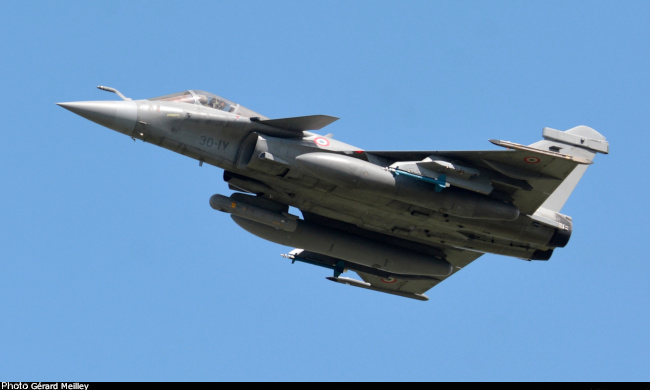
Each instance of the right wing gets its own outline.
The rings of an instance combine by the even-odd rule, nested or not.
[[[505,141],[491,140],[489,141],[508,150],[476,151],[369,151],[365,152],[369,161],[377,158],[380,165],[398,166],[402,164],[415,164],[428,169],[436,164],[429,161],[438,159],[450,164],[457,164],[474,170],[478,173],[475,178],[484,177],[501,196],[505,196],[524,214],[533,214],[560,186],[575,170],[583,172],[591,163],[596,153],[608,153],[608,143],[600,133],[586,126],[579,126],[563,132],[548,128],[544,129],[544,140],[527,146]],[[577,183],[581,175],[575,175],[578,180],[572,179],[572,187],[557,197],[562,198],[555,202],[561,206]],[[450,172],[447,176],[453,176],[455,172]],[[437,169],[441,174],[444,170]]]

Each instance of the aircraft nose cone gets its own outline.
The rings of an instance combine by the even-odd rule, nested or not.
[[[131,136],[136,124],[137,116],[137,107],[135,102],[129,101],[85,101],[79,102],[56,103],[60,106],[76,114],[101,125],[122,133]]]

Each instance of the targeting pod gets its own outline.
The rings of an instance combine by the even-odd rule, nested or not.
[[[211,207],[216,210],[231,214],[243,218],[260,223],[264,225],[290,232],[296,231],[297,226],[297,221],[298,217],[279,210],[277,211],[266,208],[239,200],[234,196],[228,197],[218,194],[216,194],[211,197],[209,202]],[[251,201],[255,200],[259,203],[260,199],[251,198]]]

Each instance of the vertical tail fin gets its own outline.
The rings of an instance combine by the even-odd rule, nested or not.
[[[564,132],[546,127],[543,131],[544,140],[534,143],[530,146],[538,149],[551,151],[583,158],[592,161],[597,153],[609,154],[609,144],[604,136],[592,128],[585,126],[577,126]],[[559,213],[573,191],[589,165],[579,165],[574,170],[551,195],[534,214],[548,217],[550,213]]]

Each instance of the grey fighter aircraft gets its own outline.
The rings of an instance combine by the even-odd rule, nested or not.
[[[333,270],[330,281],[420,300],[429,300],[424,293],[485,253],[490,253],[530,260],[548,260],[555,249],[567,245],[572,232],[572,219],[560,211],[596,154],[610,152],[605,136],[586,126],[578,126],[566,131],[543,128],[543,139],[528,146],[497,140],[489,141],[505,149],[478,151],[367,151],[309,131],[320,130],[339,118],[323,115],[271,119],[226,99],[204,91],[192,90],[154,98],[134,101],[112,88],[99,86],[103,90],[116,93],[123,100],[58,103],[64,108],[92,121],[133,138],[162,147],[224,170],[223,178],[234,192],[229,196],[214,194],[208,202],[213,209],[230,214],[235,223],[251,233],[269,241],[295,248],[283,257]],[[341,276],[347,269],[356,272],[361,280]],[[289,213],[289,205],[301,211],[303,218]]]

